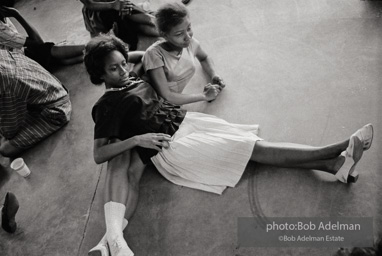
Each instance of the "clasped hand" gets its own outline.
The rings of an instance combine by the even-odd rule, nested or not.
[[[171,136],[167,134],[159,133],[146,133],[148,134],[139,135],[137,136],[138,140],[139,138],[138,145],[145,148],[149,148],[154,149],[160,152],[162,151],[161,147],[166,148],[170,147],[169,146],[169,141],[171,141]]]
[[[222,90],[226,85],[224,81],[220,76],[216,75],[212,78],[212,84],[216,84],[220,86],[220,90]]]
[[[206,101],[210,101],[208,102],[215,100],[219,93],[220,93],[221,89],[221,87],[217,84],[211,84],[209,83],[204,87],[204,91],[203,92],[206,98]]]

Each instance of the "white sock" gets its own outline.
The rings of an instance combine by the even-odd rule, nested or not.
[[[106,236],[111,254],[114,256],[118,254],[124,255],[133,256],[134,254],[128,246],[124,239],[122,230],[124,217],[126,208],[124,204],[119,203],[110,201],[104,205],[105,214],[106,230]]]
[[[110,241],[119,236],[123,237],[122,226],[126,208],[124,204],[119,203],[110,201],[111,202],[107,202],[104,206],[105,215],[106,229],[106,233],[107,237]]]
[[[106,246],[107,242],[107,238],[106,233],[105,234],[97,245],[101,245]],[[127,226],[128,222],[127,219],[124,218],[123,221],[122,230],[124,230]]]

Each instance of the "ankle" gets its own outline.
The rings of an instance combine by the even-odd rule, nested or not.
[[[336,159],[334,159],[331,169],[332,173],[335,174],[337,173],[340,168],[341,168],[345,161],[345,157],[343,155],[339,155]]]

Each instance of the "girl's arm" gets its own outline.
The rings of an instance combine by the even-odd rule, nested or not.
[[[221,89],[225,87],[225,84],[223,80],[220,76],[216,75],[213,62],[212,60],[207,54],[201,47],[200,45],[199,45],[196,51],[195,57],[196,55],[196,57],[199,61],[204,71],[209,75],[211,79],[213,84],[218,84],[221,88]]]
[[[138,77],[141,77],[144,73],[143,65],[142,62],[142,58],[144,54],[144,51],[133,51],[128,53],[128,61],[129,63],[133,63],[134,65],[133,69],[131,71],[135,73]]]
[[[167,148],[169,146],[168,141],[172,140],[169,135],[160,133],[146,133],[148,134],[138,135],[122,141],[110,142],[109,138],[94,139],[94,147],[93,151],[94,159],[97,164],[100,164],[105,162],[120,154],[137,146],[154,149],[161,152],[161,147]]]
[[[44,42],[43,40],[36,29],[30,24],[26,21],[17,9],[9,7],[1,6],[0,11],[4,17],[14,17],[20,24],[24,29],[28,36],[26,39],[24,46],[34,45],[39,44],[43,44]]]
[[[177,105],[181,105],[201,101],[210,101],[215,99],[217,94],[216,89],[211,87],[207,89],[202,93],[194,94],[184,94],[173,92],[170,89],[163,67],[159,67],[159,68],[148,70],[147,73],[154,88],[161,97],[172,103]]]
[[[142,58],[145,52],[143,51],[132,51],[128,53],[128,62],[136,64],[141,62],[142,60]]]

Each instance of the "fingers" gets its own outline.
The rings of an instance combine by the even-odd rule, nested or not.
[[[168,141],[154,141],[153,143],[155,144],[151,147],[154,149],[160,152],[162,152],[162,148],[165,148],[166,149],[170,147],[170,145]]]
[[[219,88],[220,87],[212,85],[208,90],[210,93],[216,97],[218,95],[219,91],[218,87]]]
[[[169,148],[170,145],[168,141],[162,141],[161,143],[163,148]]]
[[[167,134],[159,133],[151,133],[153,134],[149,134],[148,133],[149,137],[147,137],[146,146],[142,146],[144,147],[151,148],[156,150],[160,152],[162,151],[162,148],[169,148],[170,144],[169,145],[169,141],[171,141],[171,136]]]
[[[158,133],[156,134],[155,135],[157,140],[162,141],[171,141],[171,136],[167,134]]]
[[[224,81],[220,76],[217,75],[212,78],[212,83],[214,84],[218,84],[221,88],[222,90],[226,85]]]
[[[123,17],[126,16],[131,15],[133,8],[133,4],[131,2],[127,1],[120,1],[120,8],[119,15]]]

